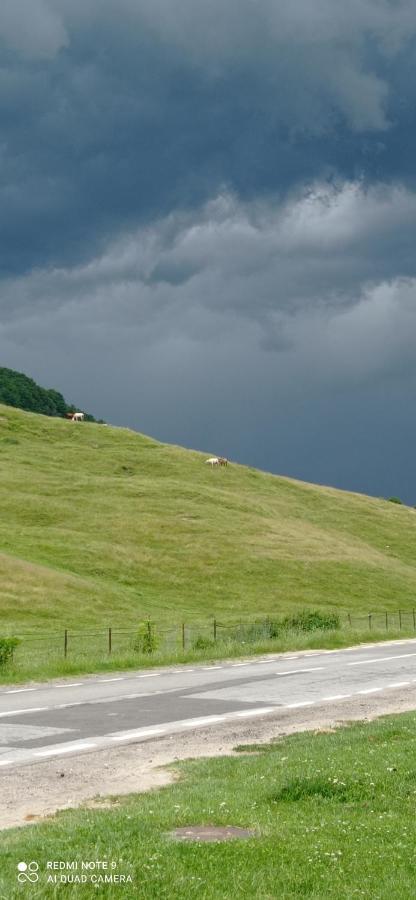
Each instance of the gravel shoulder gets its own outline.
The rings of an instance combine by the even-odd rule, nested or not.
[[[176,776],[174,764],[177,760],[233,754],[237,745],[266,742],[299,731],[316,731],[342,726],[345,722],[370,720],[383,715],[416,710],[416,689],[410,687],[389,691],[370,698],[360,698],[316,705],[312,709],[280,710],[273,715],[196,730],[190,733],[168,735],[154,740],[88,753],[58,761],[55,759],[0,772],[0,830],[35,823],[62,810],[83,805],[97,807],[109,805],[109,798],[114,796],[157,789],[172,782]]]

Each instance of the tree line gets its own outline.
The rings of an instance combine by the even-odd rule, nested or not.
[[[23,373],[4,367],[0,367],[0,403],[33,412],[55,417],[65,417],[68,413],[79,411],[75,406],[66,402],[62,394],[54,389],[47,389],[40,386],[32,379]],[[92,414],[85,413],[85,419],[92,422],[96,421]]]

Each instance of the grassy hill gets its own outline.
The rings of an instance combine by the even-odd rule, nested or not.
[[[133,625],[146,615],[163,622],[209,618],[233,619],[267,613],[279,615],[307,606],[360,612],[413,607],[416,596],[416,510],[381,500],[278,477],[237,465],[213,471],[204,464],[205,455],[158,442],[129,430],[87,423],[80,425],[0,406],[1,517],[0,522],[0,605],[2,626],[17,632],[79,626]]]

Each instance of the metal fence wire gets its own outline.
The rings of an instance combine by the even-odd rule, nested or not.
[[[315,629],[289,628],[280,621],[269,616],[265,616],[252,621],[223,622],[217,618],[202,622],[195,621],[178,623],[167,627],[149,620],[139,623],[137,628],[112,626],[99,629],[79,629],[67,628],[60,631],[16,634],[19,643],[14,652],[15,663],[32,660],[47,662],[62,659],[85,661],[92,657],[150,657],[153,653],[178,655],[189,650],[208,650],[218,644],[247,644],[267,641],[289,633]],[[340,622],[337,629],[364,631],[416,631],[416,610],[408,609],[361,614],[334,614]],[[335,630],[328,627],[324,630]]]

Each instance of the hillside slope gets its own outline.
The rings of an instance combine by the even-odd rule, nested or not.
[[[2,624],[19,631],[58,626],[132,624],[147,614],[159,622],[204,619],[214,614],[223,620],[266,613],[278,614],[309,605],[363,611],[412,607],[416,596],[416,514],[415,510],[364,496],[298,482],[237,465],[213,471],[204,464],[205,455],[164,444],[128,430],[85,423],[80,425],[0,406],[1,519],[0,524],[0,605]]]

